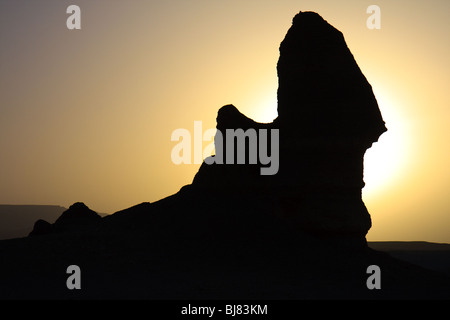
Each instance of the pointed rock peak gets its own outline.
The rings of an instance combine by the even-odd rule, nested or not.
[[[219,109],[216,121],[217,121],[217,128],[220,130],[235,128],[244,128],[253,126],[257,123],[243,114],[233,105],[229,104],[230,105],[226,105]]]
[[[69,207],[69,209],[74,210],[91,210],[82,202],[77,202],[73,204]]]
[[[49,234],[52,232],[52,224],[42,219],[40,219],[35,222],[33,229],[30,233],[29,236],[38,236],[42,235]]]
[[[301,11],[296,15],[294,17],[292,23],[295,24],[303,24],[301,23],[312,25],[321,26],[325,23],[329,24],[316,12],[307,11],[303,12]]]
[[[67,221],[71,221],[98,220],[102,218],[94,211],[88,208],[85,204],[81,202],[77,202],[70,206],[69,209],[64,212],[55,222],[55,224],[59,224],[64,222]]]

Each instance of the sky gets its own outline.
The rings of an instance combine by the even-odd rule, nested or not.
[[[388,130],[365,154],[363,199],[372,217],[372,227],[367,236],[368,241],[415,241],[450,242],[450,147],[450,98],[448,92],[450,81],[450,26],[448,20],[450,1],[361,0],[347,1],[325,0],[306,1],[274,0],[168,0],[162,1],[62,0],[0,0],[0,204],[39,204],[68,206],[80,200],[99,213],[112,213],[146,201],[153,202],[175,193],[183,186],[191,183],[200,164],[173,164],[170,152],[177,142],[171,141],[171,132],[183,127],[193,132],[194,121],[202,121],[202,129],[214,128],[218,109],[227,104],[234,104],[241,112],[257,121],[270,123],[277,115],[277,79],[276,68],[279,46],[291,24],[292,18],[300,11],[315,11],[342,33],[360,68],[372,86]],[[67,6],[75,4],[81,9],[81,29],[68,30],[66,23],[71,14],[66,13]],[[380,7],[380,29],[369,29],[365,23],[372,14],[365,12],[371,4]]]

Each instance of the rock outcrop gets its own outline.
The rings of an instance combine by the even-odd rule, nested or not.
[[[52,233],[53,229],[52,224],[45,220],[41,219],[40,219],[36,221],[33,227],[33,229],[29,234],[29,236],[37,236],[44,235]]]
[[[223,133],[228,129],[246,131],[253,129],[242,149],[236,148],[219,151],[233,136],[216,134],[216,155],[205,160],[192,182],[173,195],[152,203],[145,202],[102,218],[82,203],[73,204],[53,225],[38,220],[31,235],[50,235],[0,243],[0,298],[60,298],[165,299],[318,299],[405,298],[448,299],[450,284],[447,278],[395,259],[368,247],[364,237],[371,226],[371,220],[362,200],[364,153],[386,129],[370,86],[358,67],[346,45],[342,34],[315,13],[301,12],[294,18],[292,26],[280,46],[278,104],[279,117],[271,123],[258,123],[242,114],[232,104],[219,109],[216,128]],[[223,164],[219,159],[239,160],[238,149],[247,157],[256,150],[257,155],[280,152],[275,174],[261,174],[268,164],[264,156],[245,164]],[[83,290],[67,290],[65,270],[74,263],[83,269]],[[382,271],[382,290],[370,290],[367,286],[367,267],[376,264]],[[270,131],[270,140],[262,144],[265,130]],[[278,145],[272,145],[271,137],[278,138]]]
[[[225,106],[218,111],[217,129],[224,133],[226,129],[278,129],[280,135],[279,148],[279,172],[273,176],[260,176],[261,164],[231,165],[203,164],[193,182],[193,186],[224,193],[238,193],[245,197],[250,193],[261,192],[276,200],[278,208],[272,209],[285,216],[301,230],[318,234],[364,237],[371,226],[370,216],[361,198],[361,190],[364,186],[363,175],[363,159],[365,151],[376,141],[386,128],[371,87],[359,68],[345,42],[343,35],[315,12],[301,12],[294,17],[292,25],[280,46],[280,56],[277,67],[279,81],[278,96],[278,118],[269,124],[257,123],[243,115],[233,106]]]
[[[58,219],[52,224],[46,221],[41,219],[36,222],[33,229],[29,235],[30,236],[35,236],[58,232],[63,232],[77,230],[81,228],[91,227],[97,225],[101,220],[101,216],[94,211],[88,208],[85,204],[81,202],[77,202],[70,206],[68,210],[64,211]]]

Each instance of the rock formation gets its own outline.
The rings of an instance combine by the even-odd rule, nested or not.
[[[370,216],[361,198],[361,190],[363,186],[363,159],[366,149],[370,147],[386,129],[371,87],[359,68],[345,42],[343,35],[315,12],[301,12],[294,17],[292,25],[280,46],[280,55],[277,67],[279,81],[278,96],[278,117],[271,123],[258,123],[242,114],[232,105],[223,106],[218,112],[216,129],[223,134],[220,140],[216,137],[216,153],[221,151],[219,163],[208,164],[206,159],[190,186],[183,188],[181,193],[191,190],[189,194],[208,198],[208,203],[215,208],[232,197],[234,205],[230,210],[241,215],[240,219],[247,220],[249,207],[245,204],[259,201],[261,206],[260,218],[272,216],[266,222],[271,224],[274,217],[295,228],[295,232],[304,232],[315,235],[351,238],[357,243],[365,243],[365,236],[371,225]],[[266,147],[269,155],[272,151],[271,130],[279,130],[279,170],[273,175],[262,175],[261,170],[265,165],[258,159],[254,164],[249,164],[250,141],[244,148],[246,164],[237,164],[238,149],[234,148],[234,164],[224,163],[227,158],[227,138],[225,134],[228,129],[248,131],[253,128],[257,133],[257,155],[261,146],[259,142],[261,129],[266,130],[268,139]],[[70,207],[51,227],[55,230],[71,229],[73,225],[82,226],[97,222],[101,218],[83,204],[77,203]],[[48,232],[48,226],[40,222],[32,234],[42,233],[38,229]],[[209,227],[199,220],[197,226]],[[212,159],[219,160],[217,153]]]
[[[215,188],[227,193],[238,193],[245,197],[248,192],[262,192],[277,200],[278,206],[275,210],[284,215],[301,230],[319,234],[364,237],[371,226],[371,219],[361,198],[361,190],[363,186],[363,159],[366,149],[372,145],[386,129],[371,87],[359,68],[346,44],[342,33],[333,27],[317,14],[312,12],[301,12],[293,18],[293,23],[280,47],[280,56],[277,67],[279,80],[278,97],[278,118],[269,124],[257,123],[241,114],[234,106],[226,106],[219,110],[217,121],[217,129],[224,133],[226,129],[280,129],[280,156],[279,172],[274,176],[260,176],[259,171],[260,165],[203,165],[193,181],[194,187]]]
[[[52,225],[52,224],[42,219],[40,219],[36,221],[33,227],[33,229],[29,234],[29,236],[38,236],[52,233],[53,230]]]
[[[279,80],[278,99],[278,118],[271,123],[258,123],[242,114],[232,105],[222,106],[217,115],[217,129],[224,133],[228,129],[257,130],[258,143],[265,130],[279,130],[279,171],[273,175],[262,175],[260,169],[268,164],[260,159],[252,164],[207,164],[220,158],[220,154],[205,160],[191,184],[183,187],[178,193],[152,203],[143,203],[102,218],[82,203],[73,204],[53,225],[41,220],[37,222],[31,235],[48,235],[0,243],[0,298],[67,298],[210,299],[401,298],[449,298],[450,286],[448,279],[367,248],[365,236],[371,225],[371,220],[360,195],[363,183],[363,155],[386,129],[370,86],[358,67],[341,34],[316,13],[299,12],[280,47],[280,56],[277,67]],[[73,263],[82,267],[83,290],[66,290],[65,270]],[[366,285],[368,265],[378,265],[382,271],[382,290],[369,290]],[[276,152],[271,143],[258,144],[258,148]],[[217,148],[221,139],[217,133],[215,141]],[[249,143],[243,152],[250,153]],[[221,142],[235,138],[225,136]],[[230,155],[232,149],[224,149]]]
[[[94,211],[88,208],[85,204],[81,202],[77,202],[70,206],[68,210],[64,211],[58,219],[57,219],[53,225],[46,221],[41,219],[36,222],[33,229],[29,235],[30,236],[34,236],[47,234],[57,232],[64,232],[72,230],[77,230],[81,228],[91,227],[97,225],[101,220],[101,216]]]

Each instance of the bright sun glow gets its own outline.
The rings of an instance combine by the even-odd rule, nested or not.
[[[364,180],[366,184],[363,190],[364,195],[370,198],[386,191],[393,183],[398,182],[400,176],[405,169],[410,153],[408,142],[408,134],[405,121],[398,112],[399,108],[396,104],[397,102],[384,92],[376,97],[388,131],[382,134],[378,141],[371,146],[366,152],[364,158]]]
[[[364,177],[365,185],[363,192],[365,198],[374,198],[385,192],[388,192],[391,187],[398,182],[405,171],[409,162],[410,152],[408,134],[407,121],[402,115],[397,101],[388,94],[389,90],[385,90],[376,94],[379,107],[387,127],[388,131],[382,134],[377,142],[372,145],[366,152],[364,158]],[[268,123],[273,121],[277,116],[277,101],[276,94],[269,93],[253,103],[253,108],[249,109],[247,115],[258,122]]]
[[[259,100],[257,100],[254,106],[253,114],[251,118],[258,122],[263,123],[270,123],[278,116],[277,111],[277,99],[276,94],[268,94]]]

